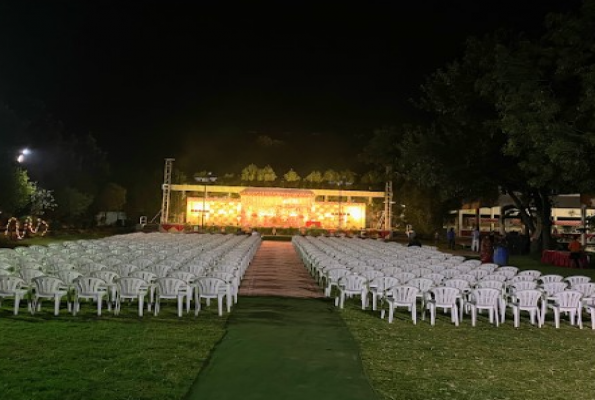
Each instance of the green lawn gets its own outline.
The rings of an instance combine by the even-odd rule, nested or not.
[[[202,311],[196,319],[192,314],[177,319],[174,303],[167,305],[157,317],[146,315],[142,319],[137,316],[135,304],[128,309],[123,308],[121,316],[115,317],[106,312],[100,319],[93,314],[92,305],[83,305],[82,313],[73,318],[64,309],[59,317],[53,317],[49,301],[39,315],[31,316],[24,307],[16,318],[10,311],[12,303],[7,300],[0,311],[0,398],[14,400],[92,399],[97,400],[137,399],[150,400],[180,399],[185,395],[216,344],[224,335],[226,318],[217,317],[216,306]]]
[[[510,312],[505,323],[499,327],[490,325],[486,314],[479,317],[477,326],[473,328],[467,315],[459,328],[450,323],[449,316],[441,313],[433,328],[426,319],[413,326],[408,311],[401,309],[392,325],[379,318],[379,313],[360,310],[356,301],[351,301],[341,314],[360,346],[364,366],[375,389],[386,399],[429,400],[433,399],[484,400],[509,399],[513,400],[564,399],[568,400],[593,398],[595,391],[595,364],[592,358],[595,353],[595,331],[590,329],[590,320],[586,322],[583,331],[563,321],[560,329],[555,330],[550,312],[545,327],[539,329],[530,325],[527,316],[522,318],[520,328],[514,329]],[[575,270],[542,265],[529,257],[515,257],[509,263],[525,269],[539,269],[546,273],[595,275],[593,270]]]

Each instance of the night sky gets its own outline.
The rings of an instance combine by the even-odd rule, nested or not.
[[[190,171],[206,170],[235,171],[252,162],[263,167],[268,162],[282,172],[292,166],[302,174],[314,169],[357,167],[356,156],[375,128],[409,121],[419,117],[408,100],[416,96],[425,76],[460,55],[468,35],[482,35],[504,25],[533,34],[540,32],[545,13],[578,8],[579,0],[505,0],[361,1],[349,7],[342,2],[260,2],[186,1],[36,1],[17,0],[0,2],[0,97],[9,103],[14,99],[28,97],[44,102],[48,110],[64,122],[69,132],[80,133],[92,132],[116,169],[162,168],[163,157],[176,157],[180,167]]]

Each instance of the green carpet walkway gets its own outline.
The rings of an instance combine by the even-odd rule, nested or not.
[[[242,297],[234,309],[228,323],[228,332],[213,353],[206,367],[202,370],[187,396],[187,400],[335,400],[374,400],[379,398],[372,389],[363,372],[357,345],[331,301],[319,299],[303,299],[272,297]]]

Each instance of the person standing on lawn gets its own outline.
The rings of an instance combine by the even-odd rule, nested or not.
[[[456,235],[454,229],[454,227],[452,227],[448,230],[447,235],[447,240],[449,249],[454,250],[455,248],[455,241]]]
[[[475,252],[479,252],[480,232],[478,227],[476,226],[473,231],[472,234],[472,240],[471,247],[471,251]]]
[[[568,250],[570,251],[570,258],[572,261],[573,265],[577,268],[581,268],[580,261],[580,260],[582,256],[582,246],[577,237],[573,237],[575,238],[570,242],[568,246]]]

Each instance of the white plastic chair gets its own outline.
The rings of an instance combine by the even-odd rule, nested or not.
[[[569,283],[571,289],[574,285],[581,283],[589,283],[591,280],[591,278],[587,276],[569,276],[563,280]]]
[[[172,271],[170,270],[167,276],[183,280],[187,283],[186,290],[186,312],[188,313],[190,310],[190,304],[193,297],[193,293],[194,289],[193,284],[196,278],[192,273],[184,271]]]
[[[332,288],[337,286],[340,278],[346,275],[351,271],[345,268],[333,268],[326,271],[324,279],[326,284],[325,293],[325,297],[330,297],[332,292]]]
[[[431,325],[435,325],[436,314],[437,308],[442,308],[451,312],[451,319],[455,326],[459,326],[459,311],[457,303],[461,296],[460,290],[454,287],[435,287],[437,288],[430,289],[428,293],[428,298],[426,302],[426,306],[430,311],[430,315]]]
[[[80,310],[80,299],[91,299],[97,303],[97,315],[101,317],[103,299],[107,296],[107,290],[106,283],[102,280],[98,278],[81,276],[74,281],[74,298],[72,310],[75,316]],[[108,311],[111,311],[111,304],[107,301]]]
[[[142,318],[144,307],[144,299],[149,289],[148,283],[143,279],[131,277],[126,277],[122,278],[118,278],[116,281],[117,288],[114,311],[114,315],[120,315],[122,300],[137,300],[138,304],[138,315]]]
[[[519,327],[520,323],[520,315],[521,311],[525,311],[529,312],[531,324],[535,325],[536,322],[539,328],[542,326],[542,321],[540,315],[541,314],[540,307],[540,303],[542,296],[541,290],[532,289],[528,290],[516,291],[514,301],[507,303],[512,308],[514,319],[514,328]]]
[[[472,326],[475,327],[476,323],[478,310],[489,310],[489,320],[491,324],[495,322],[495,326],[499,326],[499,316],[498,311],[502,304],[502,291],[497,289],[489,288],[479,288],[471,291],[468,298],[465,302],[465,304],[470,310],[472,322]]]
[[[417,318],[416,306],[419,289],[413,286],[404,285],[402,286],[395,286],[390,289],[391,296],[387,297],[387,303],[389,306],[389,311],[388,322],[392,324],[394,317],[394,310],[398,307],[407,307],[411,312],[413,324],[416,324]]]
[[[174,278],[165,277],[156,279],[157,289],[154,310],[154,315],[157,316],[160,310],[161,304],[160,305],[162,299],[176,299],[178,304],[178,317],[182,317],[183,311],[183,300],[187,292],[186,290],[187,284],[183,280]]]
[[[582,305],[581,301],[582,297],[582,293],[574,290],[568,290],[557,293],[552,296],[554,300],[554,304],[548,304],[548,308],[551,308],[554,312],[554,317],[555,327],[559,329],[560,323],[560,314],[563,312],[569,313],[570,325],[575,325],[575,319],[580,329],[582,329]]]
[[[62,298],[68,295],[68,286],[57,277],[41,276],[31,280],[34,287],[34,292],[31,310],[32,315],[37,311],[41,311],[41,300],[45,298],[54,300],[54,315],[58,317],[59,313],[60,302]],[[67,300],[68,311],[72,310],[71,309],[70,301]]]
[[[531,276],[536,279],[537,279],[542,275],[541,271],[535,270],[522,270],[517,273],[517,275],[523,276],[527,275]]]
[[[553,282],[562,282],[564,278],[562,275],[552,274],[548,274],[550,275],[543,275],[538,278],[538,281],[542,284]]]
[[[336,306],[338,302],[338,304],[341,309],[344,308],[345,297],[350,297],[358,295],[361,297],[361,307],[363,311],[367,302],[367,279],[361,276],[357,275],[345,275],[339,279],[338,284],[339,293],[338,297],[335,301]]]
[[[195,294],[195,315],[197,316],[201,309],[201,299],[206,299],[208,306],[210,299],[217,299],[219,316],[223,316],[223,298],[231,296],[229,286],[225,280],[214,277],[198,277],[195,282],[196,287]]]
[[[0,276],[0,305],[1,307],[2,300],[6,298],[14,298],[14,315],[18,315],[20,300],[26,298],[28,290],[23,288],[26,285],[23,279],[13,276]],[[31,304],[29,304],[29,308],[31,311]]]
[[[372,300],[372,310],[375,311],[377,310],[377,304],[379,299],[385,298],[387,289],[400,284],[399,280],[391,276],[382,276],[373,279],[368,282],[368,287],[371,294]]]

